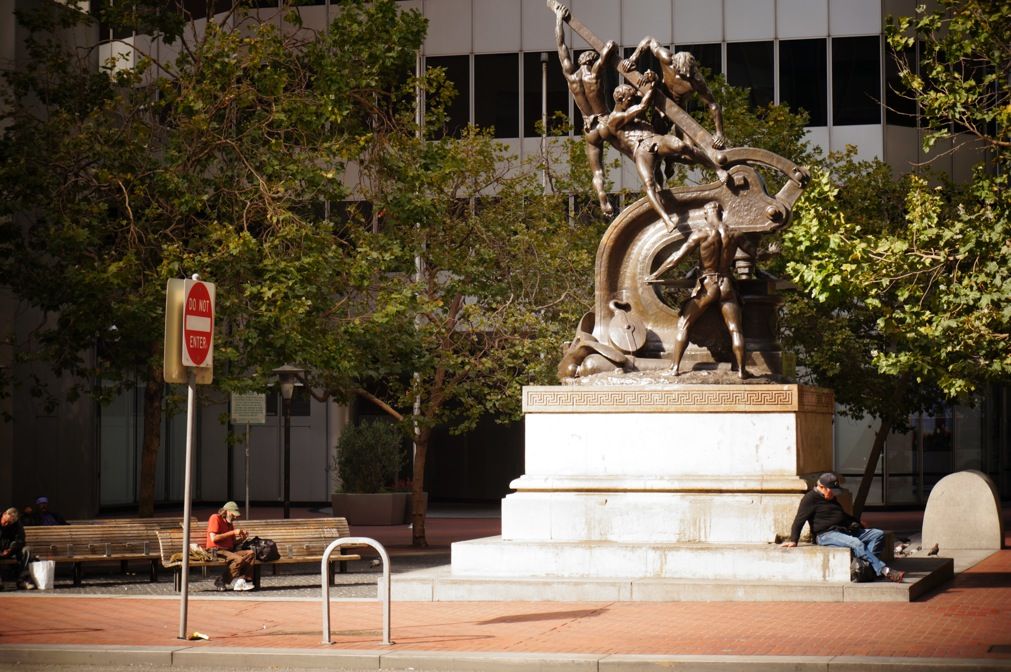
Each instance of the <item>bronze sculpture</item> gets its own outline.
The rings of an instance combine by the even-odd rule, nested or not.
[[[660,64],[663,86],[662,92],[676,104],[683,107],[684,98],[692,93],[698,95],[706,104],[712,117],[716,132],[713,136],[711,146],[715,149],[723,149],[726,145],[721,108],[709,88],[693,55],[689,52],[673,52],[660,45],[655,38],[647,36],[643,39],[629,58],[623,60],[619,67],[622,72],[630,72],[637,69],[637,62],[643,49],[649,49]]]
[[[772,279],[752,271],[740,281],[741,291],[732,286],[735,266],[753,268],[757,237],[788,225],[792,207],[809,179],[806,169],[765,149],[746,147],[726,148],[721,112],[692,57],[667,51],[652,38],[645,38],[619,69],[628,84],[615,90],[615,110],[601,113],[599,106],[576,98],[577,107],[592,110],[583,132],[589,156],[591,145],[599,151],[606,140],[635,162],[646,196],[623,209],[602,237],[596,257],[594,310],[581,318],[576,335],[563,354],[557,373],[561,379],[586,377],[596,373],[674,370],[732,360],[742,378],[750,374],[783,374],[789,357],[778,349],[775,324],[778,303]],[[670,159],[715,169],[718,180],[708,184],[659,190],[658,162]],[[556,0],[546,0],[556,15],[556,37],[563,66],[567,57],[561,23],[565,22],[599,53],[612,52],[614,43],[603,43]],[[701,277],[668,281],[659,278],[697,247],[703,268]],[[712,135],[677,103],[693,92],[706,101],[716,129]],[[731,345],[725,350],[711,329],[707,308],[718,299]],[[635,60],[646,47],[660,60],[664,84],[659,87],[656,73],[638,74]],[[697,289],[679,309],[663,303],[662,288],[686,284]],[[787,181],[775,195],[768,194],[755,164],[783,172]],[[669,121],[669,134],[645,122],[641,117],[651,104]],[[604,207],[603,176],[593,162],[594,188]],[[632,100],[636,90],[644,97],[638,104]]]
[[[683,354],[688,342],[688,332],[707,307],[718,300],[723,318],[731,337],[732,347],[740,378],[747,378],[741,308],[737,295],[732,273],[735,257],[739,247],[738,235],[727,228],[721,216],[719,204],[714,200],[704,206],[705,224],[695,229],[681,247],[666,261],[646,279],[646,283],[655,283],[660,276],[675,266],[694,250],[698,249],[701,268],[694,290],[683,306],[678,320],[673,351],[673,371],[677,376]]]
[[[672,213],[668,213],[661,203],[655,177],[660,159],[671,159],[691,163],[707,163],[708,157],[689,142],[684,142],[672,134],[657,133],[652,125],[642,118],[643,113],[651,107],[655,90],[656,74],[649,70],[640,79],[640,86],[644,91],[642,100],[636,104],[631,103],[637,90],[628,84],[619,85],[614,92],[615,108],[611,113],[602,117],[600,133],[607,140],[633,159],[647,198],[670,232],[676,228],[676,222]],[[717,172],[722,182],[726,180],[727,172],[717,167]]]
[[[562,71],[573,99],[583,117],[585,150],[592,173],[592,182],[602,210],[609,216],[614,213],[604,188],[603,155],[603,139],[594,130],[600,116],[607,114],[608,110],[601,71],[613,55],[615,46],[613,41],[607,42],[599,53],[589,50],[580,55],[578,68],[573,64],[564,40],[563,22],[569,18],[568,9],[556,2],[552,5],[556,15],[555,36]]]

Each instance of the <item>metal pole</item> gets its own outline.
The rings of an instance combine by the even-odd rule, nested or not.
[[[542,91],[542,129],[541,146],[542,160],[544,164],[542,171],[542,185],[546,193],[548,184],[547,167],[547,134],[548,128],[547,91],[548,54],[543,51],[540,56],[542,75],[542,81],[541,85]]]
[[[189,566],[189,549],[191,525],[191,481],[193,442],[195,425],[196,375],[195,370],[191,366],[188,370],[187,416],[186,431],[185,468],[183,500],[184,504],[183,522],[180,608],[179,639],[187,639],[188,586]]]
[[[248,422],[246,425],[245,450],[245,516],[246,520],[250,520],[250,425]]]
[[[284,429],[284,474],[283,493],[284,497],[283,510],[283,518],[286,519],[290,518],[290,411],[291,399],[283,399]]]

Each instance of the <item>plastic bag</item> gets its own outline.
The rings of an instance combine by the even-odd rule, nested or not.
[[[44,560],[42,561],[34,561],[29,564],[29,572],[32,579],[39,590],[52,590],[54,586],[55,572],[55,562],[51,560]]]

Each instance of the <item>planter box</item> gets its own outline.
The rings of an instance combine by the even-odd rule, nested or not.
[[[336,493],[331,495],[333,515],[347,518],[349,525],[400,525],[409,522],[411,493],[403,492],[366,494],[360,493]]]

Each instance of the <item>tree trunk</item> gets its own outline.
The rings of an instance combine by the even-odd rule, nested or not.
[[[413,470],[412,493],[412,545],[418,547],[428,547],[425,529],[425,524],[427,512],[427,499],[424,495],[425,491],[424,484],[425,462],[431,433],[430,429],[425,428],[418,431],[416,437]]]
[[[858,492],[853,503],[853,514],[858,520],[862,513],[884,445],[887,435],[891,432],[892,422],[886,419],[882,419],[876,434],[859,487]]]
[[[149,370],[144,393],[143,434],[139,491],[139,507],[138,516],[143,517],[150,517],[154,515],[154,508],[157,461],[161,441],[162,403],[164,391],[163,377],[160,365],[152,364]],[[154,347],[160,352],[162,346],[159,342]]]

